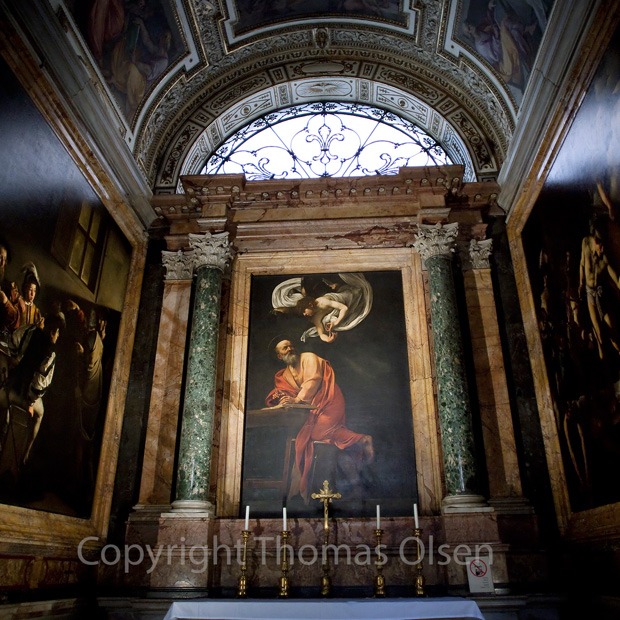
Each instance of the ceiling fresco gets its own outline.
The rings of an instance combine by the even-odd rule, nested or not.
[[[547,25],[547,20],[553,0],[463,0],[459,4],[459,13],[452,32],[453,39],[464,45],[492,70],[509,89],[515,98],[520,101],[528,81],[542,37]]]
[[[362,18],[379,21],[385,24],[392,24],[402,27],[406,26],[410,18],[402,9],[403,2],[399,0],[243,0],[228,0],[227,5],[231,14],[235,16],[234,30],[236,34],[242,33],[258,28],[270,27],[275,23],[282,23],[301,19],[312,20],[322,20],[326,18],[331,20],[356,19]]]
[[[477,179],[494,180],[508,149],[519,106],[549,14],[552,0],[399,0],[95,0],[55,0],[66,4],[81,38],[126,124],[123,135],[157,194],[180,191],[179,175],[195,168],[243,122],[250,122],[263,113],[289,106],[298,100],[325,99],[329,87],[329,98],[379,104],[381,90],[403,93],[386,106],[412,122],[422,106],[438,128],[448,127],[467,151]],[[234,116],[236,122],[223,121]]]
[[[127,120],[131,122],[140,105],[147,99],[154,86],[161,81],[172,66],[188,51],[180,28],[175,5],[166,0],[90,0],[86,2],[74,0],[68,6],[79,30],[90,50],[105,82]]]

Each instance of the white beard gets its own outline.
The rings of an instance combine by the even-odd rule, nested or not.
[[[296,366],[299,360],[299,356],[295,353],[290,353],[282,355],[282,361],[289,366]]]

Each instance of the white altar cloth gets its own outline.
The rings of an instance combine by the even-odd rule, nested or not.
[[[448,598],[408,599],[312,599],[236,600],[203,599],[198,601],[179,601],[172,604],[164,620],[345,620],[432,620],[436,619],[451,620],[484,620],[476,601],[455,597]]]

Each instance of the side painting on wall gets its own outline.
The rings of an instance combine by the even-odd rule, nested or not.
[[[66,3],[107,84],[127,119],[131,121],[144,98],[185,48],[175,13],[174,3],[169,0],[67,0]]]
[[[547,178],[523,233],[523,238],[544,352],[572,510],[579,511],[620,501],[620,480],[613,474],[620,466],[620,98],[620,38],[617,33],[601,63]]]
[[[0,147],[0,385],[0,499],[1,503],[79,517],[88,518],[91,512],[111,376],[132,249],[85,177],[5,64],[0,62],[0,130],[4,138]]]
[[[311,499],[326,479],[343,498],[332,505],[337,516],[374,515],[378,503],[386,515],[409,514],[416,493],[412,419],[401,272],[384,272],[309,274],[293,276],[256,276],[252,277],[244,455],[241,506],[251,505],[253,514],[275,517],[286,506],[291,516],[320,514],[321,504]]]

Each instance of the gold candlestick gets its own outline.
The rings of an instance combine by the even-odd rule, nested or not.
[[[283,543],[282,547],[284,551],[284,556],[281,563],[281,575],[279,581],[279,590],[278,597],[289,597],[289,584],[288,573],[289,567],[287,545],[287,539],[290,532],[284,529],[281,533]]]
[[[329,528],[324,531],[324,544],[325,554],[323,558],[322,568],[321,587],[321,595],[325,597],[329,596],[331,592],[331,580],[330,575],[329,554],[328,550],[329,536]]]
[[[247,547],[250,531],[248,530],[242,530],[243,543],[243,547],[241,567],[241,573],[238,580],[237,595],[239,597],[247,597]]]
[[[375,529],[375,534],[377,541],[377,557],[375,561],[376,569],[374,592],[374,597],[385,597],[385,579],[382,570],[381,558],[380,556],[381,542],[383,529]]]
[[[414,528],[414,535],[416,539],[416,572],[414,581],[415,593],[417,597],[425,596],[425,580],[423,574],[421,544],[421,538],[422,530],[419,528]]]

